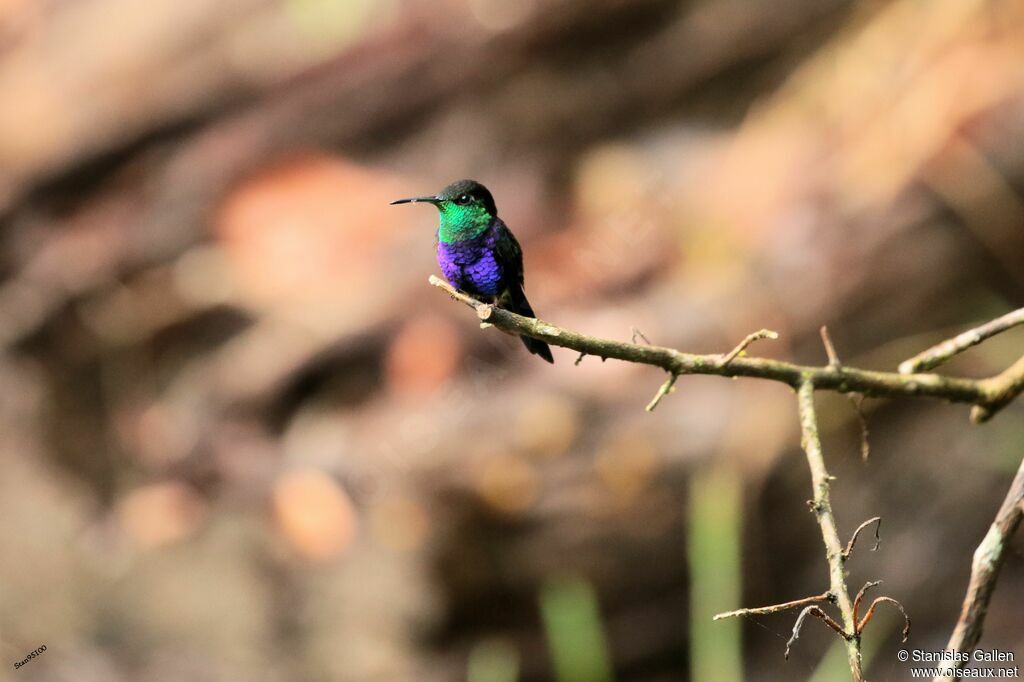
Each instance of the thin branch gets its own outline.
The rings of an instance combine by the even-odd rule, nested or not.
[[[844,366],[839,368],[806,366],[764,358],[751,358],[738,355],[727,362],[722,361],[729,356],[692,354],[665,347],[634,344],[589,336],[483,303],[455,289],[435,276],[430,278],[431,284],[446,291],[452,298],[474,308],[481,319],[510,334],[531,336],[553,345],[592,355],[654,366],[675,374],[698,374],[737,377],[752,377],[776,381],[798,388],[805,380],[813,381],[815,389],[887,397],[924,397],[991,407],[993,412],[1003,405],[997,405],[997,399],[1006,397],[998,390],[1005,380],[999,378],[976,380],[929,374],[902,375],[897,373],[865,370]],[[1019,370],[1024,375],[1024,362]],[[1024,387],[1024,376],[1019,381]]]
[[[974,649],[981,637],[983,625],[1000,570],[1005,558],[1005,552],[1010,540],[1018,529],[1024,517],[1024,461],[1022,461],[1008,492],[985,537],[974,553],[969,584],[957,624],[946,647],[947,651],[967,652]],[[941,664],[947,673],[963,666],[963,661],[948,661]],[[945,675],[939,675],[936,680],[944,679]]]
[[[672,391],[679,375],[676,373],[671,373],[664,383],[663,383],[654,397],[646,407],[646,411],[651,412],[656,408],[662,399]]]
[[[818,606],[813,605],[805,608],[799,615],[792,631],[792,637],[787,641],[784,659],[788,660],[792,646],[798,638],[804,621],[808,615],[814,615],[820,619],[846,641],[850,642],[852,638],[843,629],[840,625]],[[858,675],[855,679],[861,679]]]
[[[902,642],[906,642],[908,638],[911,625],[911,621],[904,608],[900,602],[888,596],[881,596],[873,600],[862,620],[858,623],[857,630],[857,635],[860,635],[872,617],[877,605],[881,603],[890,603],[896,606],[904,617],[904,627],[902,631]]]
[[[1024,324],[1024,308],[1021,308],[942,342],[901,363],[898,369],[901,374],[910,374],[931,369],[944,363],[956,355],[973,346],[993,336],[1020,324]]]
[[[851,554],[859,535],[866,527],[872,524],[876,524],[875,531],[875,544],[871,551],[876,551],[880,544],[880,533],[881,517],[877,516],[863,522],[854,532],[842,553],[842,560],[845,562]]]
[[[755,341],[765,339],[778,339],[778,333],[767,329],[761,329],[746,336],[745,339],[721,359],[720,363],[722,367],[726,366],[742,353]]]
[[[834,596],[829,592],[825,592],[821,594],[778,604],[753,608],[747,608],[716,614],[712,620],[718,620],[733,617],[773,614],[786,610],[834,601]]]
[[[855,636],[856,621],[845,578],[843,552],[830,502],[830,484],[831,478],[826,469],[818,430],[814,399],[815,384],[808,379],[800,385],[797,395],[803,446],[811,473],[814,494],[813,506],[822,534],[830,576],[830,592],[835,595],[842,619],[842,632],[851,634],[845,637],[848,662],[854,682],[862,681],[860,642]]]

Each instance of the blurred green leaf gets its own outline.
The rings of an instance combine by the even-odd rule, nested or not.
[[[557,679],[561,682],[609,682],[613,679],[596,596],[589,583],[579,578],[550,579],[541,591],[541,611]]]
[[[714,613],[738,608],[741,597],[741,480],[731,469],[720,466],[698,472],[690,479],[688,548],[691,582],[691,674],[695,681],[729,682],[742,680],[742,651],[741,622],[734,618],[717,621],[712,620]]]
[[[519,676],[519,653],[511,643],[501,639],[488,639],[475,644],[470,653],[467,668],[467,682],[516,682]]]

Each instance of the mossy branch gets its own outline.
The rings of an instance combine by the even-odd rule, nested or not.
[[[480,320],[511,334],[528,336],[583,354],[655,366],[676,377],[691,374],[760,378],[784,383],[796,389],[806,381],[811,381],[816,389],[878,397],[900,397],[929,398],[974,405],[973,419],[980,422],[990,418],[1024,390],[1024,358],[1003,374],[987,379],[970,379],[944,376],[932,373],[914,373],[908,374],[860,369],[833,363],[822,366],[801,365],[773,359],[715,354],[693,354],[670,348],[594,337],[556,326],[538,319],[525,317],[475,299],[455,289],[435,276],[430,276],[430,284],[444,290],[454,299],[474,308]],[[771,338],[770,333],[765,334],[757,338]]]

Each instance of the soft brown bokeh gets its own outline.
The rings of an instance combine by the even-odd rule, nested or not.
[[[553,679],[537,601],[547,580],[575,573],[595,589],[616,680],[690,679],[688,483],[695,470],[719,464],[742,479],[742,600],[720,611],[821,592],[826,576],[818,530],[803,504],[810,492],[789,388],[755,381],[685,376],[653,414],[642,410],[664,378],[656,371],[558,350],[550,367],[428,286],[436,217],[429,206],[387,206],[390,199],[433,192],[461,176],[485,182],[525,248],[527,291],[540,317],[592,334],[716,353],[763,326],[781,333],[749,352],[810,363],[825,362],[817,328],[827,323],[844,363],[888,370],[941,337],[1024,304],[1024,8],[1016,0],[704,0],[259,1],[0,0],[0,531],[0,650],[8,666],[44,642],[49,650],[13,676],[45,680],[453,680],[516,656],[521,681]],[[857,416],[845,398],[822,395],[819,406],[838,522],[844,533],[872,515],[884,516],[882,548],[851,561],[851,586],[880,577],[914,617],[913,647],[941,648],[957,616],[970,561],[1024,452],[1020,404],[983,427],[970,427],[963,406],[869,400],[872,459],[861,463]],[[809,625],[788,664],[780,657],[792,621],[773,617],[743,626],[742,663],[749,680],[807,679],[819,665],[831,635]],[[1011,543],[982,644],[1024,655],[1024,543]],[[1019,328],[957,359],[944,372],[992,375],[1020,356]],[[902,679],[896,618],[880,617],[871,633],[869,679]]]

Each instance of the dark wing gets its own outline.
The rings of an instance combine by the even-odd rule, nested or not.
[[[520,289],[524,286],[524,279],[522,249],[512,233],[502,221],[498,218],[495,231],[496,237],[494,248],[496,257],[502,268],[506,284],[511,289],[517,284]]]
[[[499,220],[496,226],[496,240],[494,246],[496,257],[502,267],[505,281],[505,294],[507,298],[498,304],[525,317],[535,317],[535,313],[526,297],[523,289],[524,281],[522,250],[517,240],[504,223]],[[522,342],[529,351],[550,363],[554,362],[550,348],[547,343],[527,336],[520,336]]]

